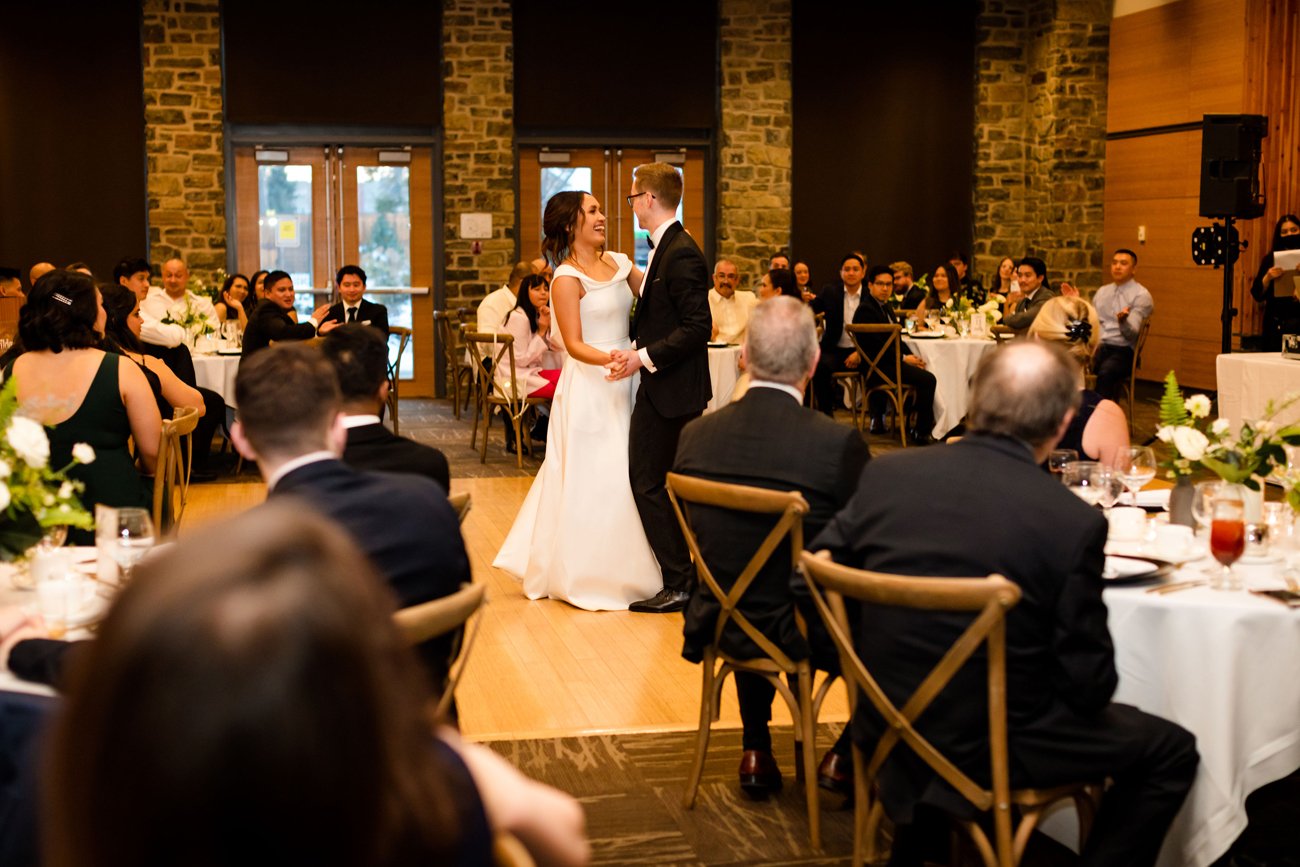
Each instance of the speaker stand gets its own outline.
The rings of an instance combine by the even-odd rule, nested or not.
[[[1221,318],[1222,326],[1221,349],[1222,354],[1230,354],[1232,350],[1232,321],[1238,311],[1233,306],[1234,285],[1233,287],[1234,265],[1238,251],[1231,249],[1235,237],[1233,227],[1235,217],[1226,215],[1223,236],[1223,301]]]

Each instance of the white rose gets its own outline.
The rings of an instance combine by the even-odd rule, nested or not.
[[[1166,426],[1160,428],[1157,432],[1157,437],[1161,442],[1169,443],[1173,441],[1173,434],[1174,428],[1171,426]]]
[[[1001,321],[1003,315],[1001,311],[996,309],[988,311],[987,315],[991,318],[994,323]]]
[[[49,443],[43,427],[33,420],[20,416],[16,416],[11,419],[7,432],[7,438],[11,447],[25,463],[34,468],[41,468],[47,465],[49,454]]]
[[[7,508],[11,500],[11,495],[8,485],[1,481],[0,482],[0,510]]]
[[[1208,397],[1203,394],[1197,394],[1185,400],[1185,408],[1192,417],[1197,418],[1203,418],[1208,417],[1211,409],[1211,403]]]
[[[6,479],[12,474],[12,468],[8,462],[0,458],[0,479]]]
[[[92,446],[85,442],[81,442],[74,445],[72,449],[72,456],[74,460],[81,464],[90,464],[94,462],[96,455]]]
[[[74,493],[74,489],[71,482],[66,481],[61,484],[57,495],[59,499],[66,500],[72,497]]]
[[[1211,425],[1211,433],[1217,437],[1221,437],[1228,432],[1231,426],[1231,422],[1227,419],[1219,418]]]
[[[1194,428],[1181,426],[1174,428],[1172,435],[1173,445],[1181,456],[1192,461],[1198,461],[1203,458],[1209,443],[1205,435]]]

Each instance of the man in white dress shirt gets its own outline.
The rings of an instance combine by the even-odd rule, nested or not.
[[[737,267],[730,260],[722,259],[716,263],[713,276],[714,287],[708,293],[709,305],[713,323],[711,340],[739,345],[744,339],[750,315],[758,299],[751,291],[736,292],[739,279]]]
[[[131,290],[140,302],[138,313],[142,321],[140,338],[144,343],[159,347],[172,348],[181,344],[185,336],[184,329],[178,324],[163,324],[160,318],[156,318],[145,310],[144,303],[150,291],[151,269],[148,261],[142,258],[127,258],[120,261],[114,268],[113,277],[121,285]]]
[[[485,297],[478,305],[476,318],[478,331],[484,333],[495,333],[503,331],[504,323],[507,316],[517,303],[518,288],[524,277],[535,272],[531,263],[521,261],[515,264],[505,284]]]
[[[176,256],[164,262],[162,273],[163,287],[150,287],[139,308],[142,318],[152,319],[164,324],[181,323],[191,313],[205,319],[215,329],[219,321],[212,300],[187,290],[189,273],[186,263]]]
[[[1102,286],[1093,297],[1093,304],[1097,311],[1101,329],[1101,342],[1094,358],[1093,367],[1096,378],[1096,391],[1104,398],[1117,401],[1130,374],[1135,355],[1137,342],[1143,325],[1153,312],[1154,302],[1150,292],[1134,278],[1138,257],[1132,250],[1121,248],[1115,251],[1111,264],[1112,283]],[[1079,291],[1068,283],[1061,283],[1061,294],[1068,296],[1079,296]]]

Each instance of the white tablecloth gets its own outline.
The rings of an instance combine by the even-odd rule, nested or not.
[[[961,338],[916,339],[903,335],[908,351],[924,360],[928,370],[936,376],[936,393],[934,405],[935,425],[932,434],[935,438],[942,438],[957,426],[965,416],[969,399],[969,382],[983,355],[995,348],[996,342],[991,339]]]
[[[211,390],[221,395],[226,405],[231,408],[236,408],[235,391],[235,380],[241,358],[237,355],[197,355],[193,356],[197,385]]]
[[[728,404],[731,400],[739,375],[740,346],[735,346],[708,348],[709,369],[712,387],[712,397],[704,412],[711,412]]]
[[[1247,825],[1245,801],[1249,792],[1300,769],[1300,611],[1244,592],[1218,592],[1200,587],[1165,595],[1148,594],[1143,587],[1114,587],[1105,591],[1120,680],[1115,700],[1176,722],[1196,735],[1201,760],[1194,786],[1170,830],[1158,863],[1163,867],[1206,867],[1222,855]]]
[[[1279,402],[1289,393],[1300,393],[1300,360],[1284,358],[1275,353],[1238,353],[1219,355],[1216,362],[1219,416],[1231,420],[1234,431],[1239,429],[1242,420],[1263,418],[1268,400]],[[1300,402],[1278,416],[1277,421],[1283,425],[1300,420]]]

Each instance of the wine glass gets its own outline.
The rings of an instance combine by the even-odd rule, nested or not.
[[[1244,553],[1246,539],[1245,512],[1243,501],[1238,497],[1221,493],[1212,500],[1211,517],[1210,552],[1223,568],[1220,574],[1211,578],[1210,587],[1217,590],[1241,590],[1241,582],[1231,567]]]
[[[130,580],[133,568],[154,544],[155,536],[153,524],[148,510],[140,508],[122,508],[118,510],[113,550],[114,559],[121,570],[121,581],[124,585]]]
[[[1146,446],[1134,446],[1121,451],[1117,459],[1116,468],[1121,475],[1125,486],[1130,492],[1133,506],[1137,505],[1137,492],[1153,479],[1156,473],[1156,463],[1153,450]]]
[[[1124,489],[1124,483],[1119,473],[1112,468],[1103,464],[1098,464],[1093,474],[1093,483],[1098,489],[1098,503],[1108,515],[1111,508],[1119,501]]]
[[[1050,454],[1047,462],[1049,471],[1059,478],[1067,464],[1078,460],[1079,456],[1077,451],[1073,449],[1064,448],[1053,450]]]
[[[1097,483],[1097,471],[1099,464],[1094,461],[1073,461],[1065,465],[1062,474],[1062,481],[1073,493],[1090,506],[1094,506],[1098,504],[1102,494],[1100,487]]]

